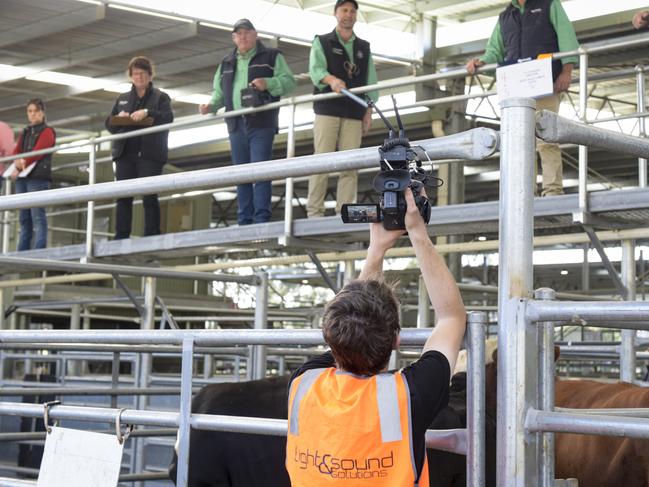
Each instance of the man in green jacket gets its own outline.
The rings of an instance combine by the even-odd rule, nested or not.
[[[249,19],[241,19],[235,23],[232,33],[235,49],[223,59],[214,76],[213,95],[210,103],[200,105],[199,110],[201,114],[214,113],[224,105],[227,111],[242,109],[242,90],[253,87],[258,97],[256,104],[264,104],[277,101],[295,88],[296,84],[294,77],[284,58],[279,50],[266,46],[257,39],[257,32]],[[271,160],[273,140],[278,128],[278,120],[279,108],[242,116],[226,118],[233,164],[241,164]],[[237,186],[238,209],[238,225],[269,222],[271,216],[271,181],[262,181],[252,184],[242,184]]]
[[[314,38],[310,54],[309,73],[314,86],[314,94],[334,92],[339,93],[343,89],[377,84],[377,77],[369,43],[357,37],[353,30],[356,20],[358,4],[355,0],[337,0],[334,10],[337,25],[334,31]],[[367,109],[344,97],[330,100],[314,102],[315,120],[313,125],[315,154],[360,148],[362,136],[368,133],[371,126],[371,109]],[[329,174],[319,174],[310,177],[308,194],[307,213],[309,217],[322,217],[325,211],[324,202]],[[338,181],[336,213],[340,213],[342,204],[356,202],[358,171],[345,171],[340,173]],[[366,94],[375,102],[378,98],[378,91],[372,91]]]
[[[487,44],[485,53],[481,58],[469,60],[466,66],[468,73],[473,75],[478,67],[491,63],[515,62],[520,59],[535,58],[542,54],[571,51],[576,50],[579,46],[574,29],[559,0],[512,0],[509,6],[500,14],[499,19]],[[563,194],[562,161],[559,145],[549,144],[539,141],[538,150],[541,156],[542,172],[543,176],[542,191],[543,196]],[[554,94],[537,100],[537,110],[551,110],[555,113],[559,111],[561,93],[569,89],[573,68],[578,61],[578,57],[568,57],[553,61]]]

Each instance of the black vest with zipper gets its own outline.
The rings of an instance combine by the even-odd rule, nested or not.
[[[28,126],[24,128],[21,137],[21,152],[28,152],[32,151],[44,129],[51,128],[44,122],[40,124],[32,126]],[[35,166],[26,178],[51,180],[51,173],[52,153],[44,155],[40,160],[34,162]]]
[[[370,50],[370,44],[356,36],[353,42],[354,59],[352,63],[338,37],[335,30],[330,33],[323,35],[318,35],[321,44],[327,61],[327,71],[332,75],[344,81],[348,89],[367,85]],[[333,99],[314,102],[313,106],[315,114],[362,120],[367,109],[347,97]],[[314,86],[314,94],[328,93],[333,90],[327,86],[321,90]],[[346,62],[348,67],[353,65],[357,66],[352,72],[345,68]]]
[[[257,40],[256,53],[249,62],[248,69],[248,83],[257,78],[271,78],[274,74],[275,63],[279,50],[265,46]],[[279,109],[272,109],[244,116],[225,118],[229,133],[238,130],[241,123],[245,123],[250,128],[273,128],[277,129]],[[234,111],[233,96],[240,96],[240,93],[233,94],[234,76],[236,72],[237,54],[236,47],[229,55],[224,58],[221,64],[221,77],[220,82],[225,104],[226,111]],[[272,102],[279,101],[280,97],[271,97]]]
[[[522,15],[519,8],[511,4],[499,15],[500,29],[506,53],[504,62],[514,62],[520,59],[530,58],[535,59],[541,54],[555,53],[559,51],[558,39],[557,34],[550,20],[550,8],[553,0],[526,0],[525,9]],[[562,60],[553,60],[552,64],[553,74],[553,81],[557,79],[562,70]]]

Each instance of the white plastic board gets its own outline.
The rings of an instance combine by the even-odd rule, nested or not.
[[[90,432],[58,427],[51,427],[51,433],[47,434],[42,462],[36,487],[116,487],[118,480],[122,461],[123,445],[119,443],[115,435]]]
[[[505,99],[517,97],[540,98],[553,94],[552,63],[552,58],[545,58],[545,59],[526,61],[500,67],[496,69],[497,87],[498,96],[501,103]]]

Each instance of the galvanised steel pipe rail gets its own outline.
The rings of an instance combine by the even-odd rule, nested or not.
[[[55,344],[49,343],[0,343],[0,350],[39,350],[85,352],[98,352],[108,360],[112,360],[112,356],[107,352],[134,353],[173,354],[179,354],[182,350],[180,346],[147,345],[88,344],[60,343]],[[303,348],[285,348],[269,347],[266,352],[271,356],[287,355],[294,356],[309,356],[324,353],[325,349]],[[242,347],[194,347],[195,355],[209,354],[218,356],[225,355],[243,355],[248,353],[247,349]],[[39,359],[42,355],[30,354],[31,358]],[[63,358],[69,354],[62,354]]]
[[[114,396],[155,395],[180,395],[181,389],[178,387],[122,387],[118,388],[60,387],[60,384],[53,384],[53,386],[46,387],[4,388],[0,389],[0,397],[27,396],[52,395],[57,396],[104,396],[109,395]],[[197,392],[201,389],[196,387],[193,392]],[[33,359],[38,360],[37,355]]]
[[[343,96],[336,93],[328,93],[316,95],[304,95],[285,98],[277,102],[259,107],[242,109],[208,116],[197,115],[184,120],[121,134],[114,134],[107,136],[94,138],[94,141],[86,141],[74,142],[64,147],[67,149],[116,140],[153,133],[160,131],[204,125],[214,121],[287,106],[313,102],[314,101],[331,99]],[[466,68],[460,68],[439,73],[401,78],[362,87],[350,89],[351,93],[363,93],[375,90],[384,90],[399,87],[467,76]],[[560,59],[566,57],[577,56],[583,53],[594,54],[627,47],[633,47],[649,43],[649,39],[645,36],[628,36],[628,38],[617,41],[582,46],[579,50],[569,51],[553,54],[553,59]],[[8,162],[20,157],[28,157],[56,152],[63,147],[56,146],[52,148],[9,156],[0,157],[0,162]],[[497,64],[493,63],[480,67],[479,72],[491,71],[497,69]],[[605,72],[600,76],[606,76]]]
[[[0,331],[0,343],[33,343],[46,341],[50,343],[60,343],[127,344],[147,344],[178,345],[182,344],[184,338],[192,337],[196,345],[215,346],[252,345],[256,344],[265,345],[324,345],[324,341],[321,330],[312,329],[304,330],[292,330],[288,329],[274,330],[227,330],[218,330],[4,330]],[[431,329],[402,329],[400,335],[402,345],[422,345],[431,333]]]
[[[5,210],[38,207],[128,197],[144,194],[207,188],[215,189],[236,184],[243,184],[266,180],[280,179],[372,167],[379,168],[380,159],[376,146],[362,149],[259,162],[243,165],[193,171],[180,174],[172,174],[96,184],[79,187],[64,188],[0,197],[0,210]],[[458,134],[411,143],[422,146],[431,159],[442,158],[456,158],[478,160],[491,156],[498,148],[499,137],[496,131],[485,128],[477,128]]]
[[[536,127],[537,136],[547,142],[556,143],[572,143],[584,146],[594,147],[642,158],[649,158],[649,139],[628,135],[566,119],[552,112],[544,110],[537,114]]]
[[[528,432],[546,432],[588,434],[645,439],[649,438],[649,422],[644,418],[621,417],[612,415],[597,415],[585,413],[580,414],[550,411],[542,411],[534,409],[529,409],[525,421],[525,427]]]
[[[199,414],[190,414],[190,424],[192,429],[237,433],[260,434],[274,436],[285,436],[287,431],[287,420],[276,419]],[[78,406],[70,406],[56,405],[49,408],[49,417],[53,420],[74,420],[90,422],[105,422],[114,424],[121,409]],[[122,412],[120,419],[122,424],[167,427],[171,428],[179,426],[179,413],[158,411],[127,409]],[[466,430],[462,429],[454,430],[429,430],[426,434],[426,446],[430,448],[437,448],[460,454],[466,454]],[[0,415],[43,418],[43,406],[39,404],[28,404],[9,402],[0,402]]]
[[[530,321],[580,322],[587,326],[602,326],[602,324],[596,325],[592,322],[611,322],[606,327],[616,328],[617,322],[639,322],[646,321],[649,327],[649,302],[629,301],[591,302],[575,302],[565,301],[559,302],[530,300],[526,307],[526,316]],[[636,323],[639,329],[641,323]]]
[[[28,269],[82,273],[92,272],[145,277],[168,278],[239,283],[257,285],[259,280],[256,275],[242,276],[204,272],[181,271],[150,267],[144,267],[106,264],[63,262],[52,260],[0,256],[0,266],[13,266],[11,273]]]

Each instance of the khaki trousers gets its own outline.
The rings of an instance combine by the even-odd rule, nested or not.
[[[558,144],[547,143],[537,138],[537,149],[541,157],[542,177],[542,196],[555,195],[563,194],[562,161],[561,151]],[[560,104],[561,94],[554,94],[537,100],[537,110],[548,110],[558,114]],[[536,162],[535,161],[534,168],[535,194],[536,192],[536,176],[538,171]]]
[[[316,114],[313,129],[315,154],[355,149],[360,148],[362,135],[362,122],[358,120]],[[324,201],[327,189],[329,173],[313,175],[309,179],[308,190],[307,213],[308,217],[322,217],[325,213]],[[357,199],[357,191],[358,171],[345,171],[339,173],[337,186],[336,201],[336,213],[339,214],[343,203],[355,203]]]

